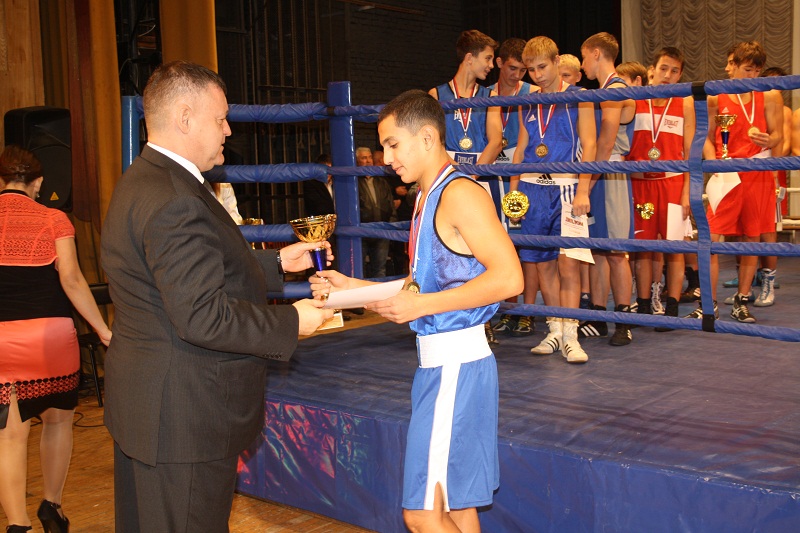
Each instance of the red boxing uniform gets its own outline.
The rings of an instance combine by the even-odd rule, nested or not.
[[[723,235],[742,235],[753,237],[775,231],[776,199],[774,180],[771,171],[738,172],[741,182],[722,198],[715,212],[709,207],[707,212],[711,233]],[[731,158],[769,157],[772,152],[753,143],[746,132],[752,127],[757,127],[762,133],[768,131],[764,106],[764,93],[752,92],[752,101],[742,105],[736,95],[718,95],[718,113],[723,114],[737,114],[737,119],[729,129],[728,153]],[[721,159],[722,150],[721,131],[717,128],[716,137],[716,156]]]
[[[637,161],[650,160],[649,153],[654,146],[660,152],[658,160],[683,160],[684,126],[683,98],[672,98],[667,101],[667,105],[652,105],[652,113],[649,100],[637,100],[630,154],[626,155],[626,160]],[[654,204],[654,212],[651,218],[643,219],[638,209],[634,217],[636,239],[654,240],[660,236],[665,239],[667,232],[667,215],[669,203],[680,204],[684,180],[683,173],[646,172],[631,174],[634,205]]]

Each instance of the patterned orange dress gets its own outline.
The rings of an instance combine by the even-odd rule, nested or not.
[[[22,421],[28,420],[49,408],[72,409],[77,405],[77,396],[80,374],[79,351],[70,302],[61,286],[56,265],[56,240],[74,237],[74,228],[64,213],[42,206],[19,190],[2,190],[0,194],[0,430],[6,426],[11,394],[15,389]]]

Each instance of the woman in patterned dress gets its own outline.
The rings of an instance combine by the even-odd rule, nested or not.
[[[35,202],[43,180],[41,165],[32,153],[12,144],[0,156],[0,260],[0,406],[0,502],[9,521],[8,532],[30,531],[31,523],[26,511],[27,442],[32,417],[40,417],[42,421],[40,452],[44,491],[43,500],[37,514],[46,532],[68,532],[69,522],[60,510],[61,499],[72,451],[72,423],[80,376],[79,346],[72,318],[73,306],[97,332],[103,343],[108,345],[112,334],[103,319],[78,265],[73,226],[63,212],[45,207]]]

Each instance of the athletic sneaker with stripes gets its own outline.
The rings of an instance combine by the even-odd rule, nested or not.
[[[758,307],[763,307],[772,306],[774,303],[775,294],[774,289],[775,289],[776,269],[770,269],[764,268],[760,270],[761,278],[761,292],[756,300],[755,299],[754,305]]]
[[[600,321],[588,321],[582,321],[578,326],[578,338],[601,337],[606,337],[608,334],[608,326],[606,322]],[[590,308],[592,310],[606,311],[606,307],[598,305],[592,304]]]
[[[703,319],[702,302],[698,301],[698,306],[695,310],[688,314],[682,318],[690,318]],[[719,319],[719,312],[718,305],[716,300],[714,300],[713,305],[714,314],[716,319]]]
[[[581,364],[588,361],[588,355],[581,346],[578,340],[578,320],[564,318],[563,323],[562,348],[561,347],[562,354],[566,359],[568,363],[577,364]]]
[[[516,325],[516,318],[509,314],[503,314],[498,322],[492,328],[495,333],[504,334],[510,334]]]
[[[549,355],[555,353],[561,349],[562,345],[562,319],[555,317],[547,317],[547,324],[549,329],[549,333],[546,336],[538,345],[530,350],[534,355]]]
[[[734,298],[733,307],[730,314],[733,319],[743,323],[755,323],[756,321],[755,317],[749,312],[748,305],[752,299],[751,295],[744,295],[737,293]]]

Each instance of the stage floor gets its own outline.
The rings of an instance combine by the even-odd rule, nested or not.
[[[613,347],[603,338],[582,341],[591,359],[586,365],[568,365],[560,355],[532,356],[528,350],[543,337],[544,324],[537,319],[537,333],[527,338],[503,337],[495,350],[501,386],[499,437],[502,481],[493,506],[480,514],[484,531],[800,531],[800,361],[797,344],[739,336],[692,331],[654,332],[652,328],[634,329],[634,342],[626,347]],[[304,339],[291,363],[274,365],[267,391],[267,425],[262,438],[241,460],[240,492],[293,505],[379,531],[404,531],[399,515],[405,430],[410,412],[410,386],[416,364],[414,336],[406,326],[385,324]],[[775,307],[752,310],[764,325],[796,326],[798,286],[797,274],[782,274]],[[723,316],[730,307],[720,305]]]

